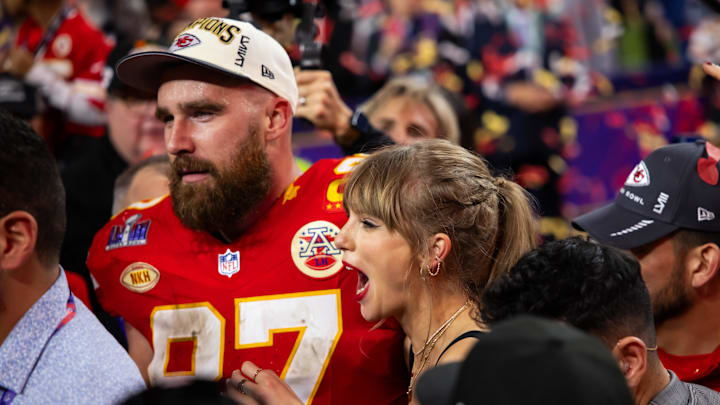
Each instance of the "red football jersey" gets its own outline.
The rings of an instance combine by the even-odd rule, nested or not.
[[[402,357],[402,332],[393,321],[376,328],[362,318],[355,296],[357,275],[343,269],[340,251],[332,242],[347,219],[342,204],[344,177],[361,158],[356,156],[338,160],[324,160],[315,164],[292,184],[263,217],[234,242],[225,244],[208,233],[186,229],[173,213],[170,197],[135,204],[117,216],[96,234],[88,259],[88,266],[99,285],[98,296],[106,309],[121,316],[147,337],[154,347],[154,356],[148,371],[153,382],[198,376],[212,379],[227,378],[247,359],[261,367],[275,370],[307,404],[369,404],[406,403],[407,372]]]
[[[17,33],[16,46],[25,48],[36,55],[36,63],[41,63],[69,84],[76,95],[69,103],[75,104],[65,112],[68,121],[64,130],[68,133],[75,133],[101,137],[104,133],[104,125],[89,125],[81,121],[84,115],[94,114],[99,115],[103,114],[104,109],[105,91],[102,83],[103,71],[107,57],[113,46],[103,33],[89,23],[80,11],[73,7],[62,10],[65,17],[45,46],[44,51],[38,49],[45,34],[45,29],[30,16],[24,20]]]

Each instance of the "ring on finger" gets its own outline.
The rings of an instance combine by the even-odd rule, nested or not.
[[[244,384],[249,380],[246,379],[241,379],[239,383],[237,384],[237,388],[242,394],[247,395],[247,393],[244,388]]]
[[[263,372],[263,369],[262,368],[258,368],[256,372],[255,372],[253,377],[252,380],[255,384],[256,380],[256,379],[258,375],[262,370]]]

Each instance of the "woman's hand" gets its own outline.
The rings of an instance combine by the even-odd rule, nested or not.
[[[271,405],[304,404],[286,383],[278,377],[274,371],[270,370],[262,369],[250,361],[245,361],[242,365],[240,370],[234,370],[231,379],[228,380],[228,396],[237,402],[243,405]]]

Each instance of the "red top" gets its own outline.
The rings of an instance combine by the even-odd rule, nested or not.
[[[214,379],[230,376],[247,359],[264,368],[273,369],[288,382],[301,399],[316,404],[406,404],[407,373],[402,357],[403,335],[395,323],[388,322],[376,329],[362,318],[355,297],[357,275],[343,269],[340,252],[333,244],[334,238],[347,219],[342,206],[343,176],[362,158],[349,157],[342,160],[325,160],[318,162],[292,184],[263,217],[232,243],[226,244],[207,233],[184,228],[173,212],[170,198],[164,198],[129,207],[96,234],[88,259],[88,266],[100,286],[97,294],[106,309],[123,317],[151,341],[154,347],[154,357],[148,370],[153,382],[197,376]]]
[[[706,386],[716,391],[720,391],[720,345],[711,353],[707,354],[684,356],[678,356],[666,353],[662,349],[658,349],[658,353],[662,363],[666,368],[675,372],[680,380]]]

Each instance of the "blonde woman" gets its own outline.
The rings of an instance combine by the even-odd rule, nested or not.
[[[533,210],[523,189],[512,181],[491,175],[483,159],[461,147],[442,140],[431,140],[410,145],[389,147],[373,154],[358,165],[350,177],[344,191],[344,203],[350,218],[335,240],[336,246],[344,251],[343,259],[347,269],[358,273],[357,297],[365,320],[378,322],[392,317],[398,321],[406,334],[406,347],[411,378],[407,387],[411,404],[418,375],[438,364],[462,360],[485,328],[478,314],[478,303],[488,282],[509,270],[521,255],[535,247],[535,220]],[[279,395],[288,394],[282,383],[271,371],[254,383],[238,375],[233,376],[235,387],[240,386],[246,395],[238,396],[241,403],[273,404]],[[246,363],[242,371],[251,377],[255,369]]]

